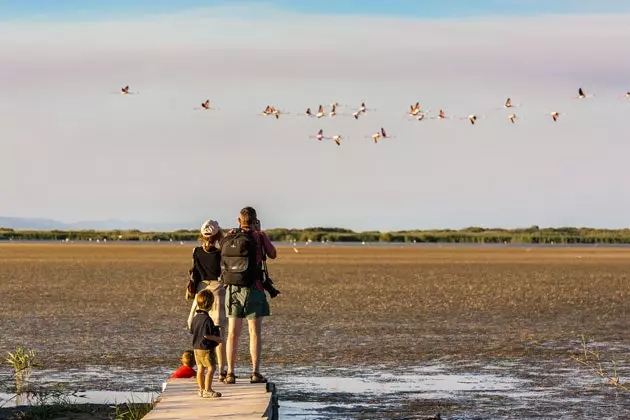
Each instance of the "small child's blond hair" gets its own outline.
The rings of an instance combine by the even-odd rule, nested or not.
[[[208,289],[204,289],[198,293],[196,298],[198,309],[206,311],[210,310],[214,302],[214,296],[212,292]]]

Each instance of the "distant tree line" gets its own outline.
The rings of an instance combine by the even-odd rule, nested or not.
[[[602,229],[567,227],[553,228],[542,228],[532,226],[527,228],[507,229],[473,227],[457,230],[446,229],[438,230],[418,230],[383,232],[376,231],[356,232],[348,229],[319,227],[300,229],[286,229],[280,228],[265,230],[273,241],[302,242],[312,241],[317,242],[385,242],[408,243],[513,243],[538,244],[630,244],[630,229]],[[87,230],[72,231],[68,230],[17,230],[0,228],[0,240],[67,240],[148,241],[187,241],[196,240],[199,235],[197,230],[180,230],[172,232],[143,232],[139,230],[111,230],[107,231]]]

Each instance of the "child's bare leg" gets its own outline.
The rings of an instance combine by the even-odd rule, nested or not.
[[[207,391],[211,391],[212,389],[212,382],[213,376],[216,371],[216,363],[211,363],[211,366],[207,371],[205,379],[205,390]]]
[[[204,372],[204,368],[201,364],[200,366],[199,364],[196,378],[199,389],[199,391],[203,391],[204,389],[204,375],[203,377]]]

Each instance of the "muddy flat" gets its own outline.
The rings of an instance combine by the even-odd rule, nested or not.
[[[442,360],[454,364],[518,361],[525,363],[573,363],[568,357],[579,350],[578,339],[580,335],[605,345],[623,365],[630,357],[630,340],[627,325],[630,314],[630,249],[583,247],[376,247],[302,247],[297,254],[291,247],[279,249],[279,258],[268,265],[281,295],[271,301],[272,316],[264,320],[263,366],[266,371],[303,367],[368,371],[378,364],[393,372]],[[169,244],[160,245],[0,243],[0,351],[4,354],[21,344],[36,349],[46,367],[60,369],[92,365],[149,368],[175,366],[182,351],[190,347],[190,337],[184,330],[190,304],[184,297],[186,273],[190,263],[192,247]],[[449,402],[420,402],[408,410],[429,410]],[[239,357],[246,363],[248,357],[245,332]],[[453,412],[467,409],[460,404]]]

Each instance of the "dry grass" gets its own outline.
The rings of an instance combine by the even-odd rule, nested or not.
[[[446,356],[462,359],[527,355],[538,347],[528,346],[534,340],[565,340],[581,333],[601,341],[627,342],[627,320],[630,314],[630,250],[605,248],[530,248],[366,247],[305,247],[297,254],[289,248],[279,250],[280,258],[270,263],[270,272],[282,294],[271,302],[273,316],[265,320],[265,363],[300,363],[342,365],[362,363],[414,361]],[[191,247],[174,245],[56,244],[0,244],[0,351],[5,353],[21,344],[36,348],[47,365],[96,364],[170,365],[176,363],[183,349],[190,347],[190,336],[183,330],[190,305],[184,298],[186,273],[190,263]]]

